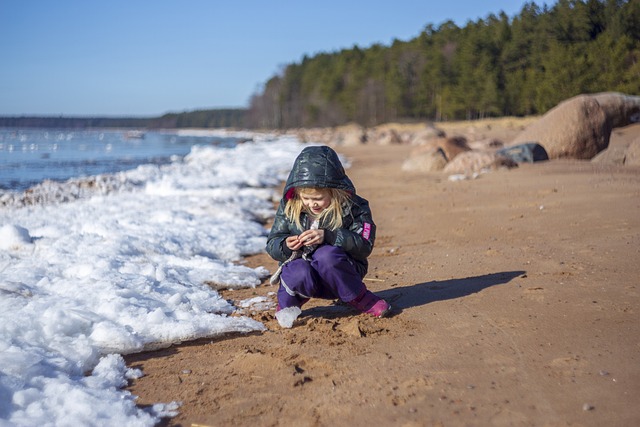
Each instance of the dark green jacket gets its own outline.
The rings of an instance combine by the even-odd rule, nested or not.
[[[270,256],[276,260],[284,262],[291,256],[292,252],[285,244],[285,239],[292,235],[297,235],[305,231],[296,226],[295,222],[286,218],[284,211],[287,200],[291,198],[296,187],[311,187],[334,188],[346,190],[351,194],[351,202],[349,206],[343,207],[343,227],[336,230],[325,230],[325,243],[340,247],[355,261],[355,265],[359,273],[364,277],[368,268],[367,258],[373,250],[375,239],[376,229],[367,200],[356,195],[355,187],[346,174],[337,154],[328,146],[311,146],[305,148],[296,159],[285,185],[282,199],[277,210],[274,222],[267,241],[266,249]],[[301,225],[307,224],[307,214],[302,212]]]

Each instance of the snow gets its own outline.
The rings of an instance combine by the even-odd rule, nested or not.
[[[275,315],[275,316],[279,324],[282,328],[292,328],[295,321],[301,313],[301,308],[294,306],[289,307],[279,310]]]
[[[167,346],[180,342],[232,332],[264,331],[264,324],[243,316],[229,316],[237,309],[219,295],[215,288],[255,287],[269,272],[263,268],[251,269],[239,263],[244,255],[263,251],[267,235],[260,221],[274,214],[272,201],[279,197],[275,188],[286,176],[302,145],[294,138],[251,135],[252,140],[233,148],[195,147],[184,160],[161,166],[146,165],[111,177],[119,185],[78,198],[65,196],[64,191],[74,192],[78,183],[51,187],[62,197],[46,198],[40,204],[24,204],[19,197],[5,197],[5,206],[0,208],[0,425],[106,425],[153,426],[163,417],[176,415],[180,402],[161,402],[145,410],[135,406],[135,396],[123,389],[129,379],[141,377],[142,371],[127,368],[122,355]],[[269,307],[267,300],[243,301],[245,308]]]

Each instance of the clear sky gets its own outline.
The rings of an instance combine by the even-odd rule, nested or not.
[[[503,11],[511,18],[522,10],[525,0],[392,0],[347,1],[343,0],[304,1],[281,0],[0,0],[0,115],[131,116],[155,116],[167,113],[209,108],[246,107],[252,94],[285,65],[300,61],[303,56],[358,46],[365,49],[375,43],[390,45],[394,39],[407,40],[416,37],[429,24],[438,25],[449,19],[460,25]],[[555,1],[535,1],[541,6]]]

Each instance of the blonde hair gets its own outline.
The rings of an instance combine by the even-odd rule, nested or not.
[[[330,230],[335,230],[341,228],[343,224],[342,218],[345,208],[351,203],[351,197],[349,192],[340,189],[320,187],[299,187],[295,189],[294,196],[287,201],[285,208],[285,214],[288,219],[294,221],[297,226],[302,229],[304,228],[300,221],[301,214],[304,212],[311,214],[304,205],[299,195],[316,192],[325,193],[330,193],[331,201],[328,207],[319,215],[318,219],[322,228],[326,228]]]

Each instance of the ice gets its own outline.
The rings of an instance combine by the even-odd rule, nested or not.
[[[10,250],[8,249],[18,250],[30,247],[32,240],[28,230],[20,226],[10,224],[0,226],[0,250]]]
[[[280,326],[284,328],[292,328],[295,321],[301,313],[301,309],[298,307],[292,306],[294,307],[288,307],[281,310],[277,312],[275,316]]]

